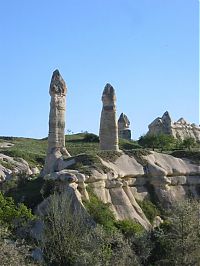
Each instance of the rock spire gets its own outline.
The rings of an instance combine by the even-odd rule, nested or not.
[[[57,69],[53,73],[51,80],[50,85],[49,93],[51,97],[50,107],[49,120],[48,148],[47,155],[45,162],[44,170],[45,174],[50,173],[56,171],[57,164],[57,160],[62,157],[62,155],[70,156],[68,152],[65,147],[65,120],[66,102],[66,98],[67,88],[65,82]]]
[[[100,130],[99,134],[100,140],[100,150],[113,150],[117,151],[119,150],[118,143],[118,127],[116,115],[116,97],[114,88],[109,84],[106,84],[102,96],[103,107],[102,108],[100,124]]]
[[[118,120],[118,124],[119,138],[130,140],[131,140],[131,130],[129,129],[130,123],[130,122],[127,116],[123,113],[122,112]]]

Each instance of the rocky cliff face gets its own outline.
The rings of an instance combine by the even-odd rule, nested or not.
[[[70,179],[69,185],[77,192],[75,194],[79,195],[79,199],[83,198],[88,199],[87,187],[90,186],[98,197],[105,203],[109,203],[112,210],[118,220],[128,219],[132,219],[137,221],[147,229],[151,227],[149,222],[139,205],[138,201],[155,198],[159,204],[166,208],[170,207],[175,202],[191,196],[195,198],[200,198],[200,166],[189,161],[190,160],[176,158],[169,155],[153,152],[135,151],[137,152],[118,153],[114,160],[107,159],[103,156],[99,155],[98,167],[90,163],[85,169],[87,169],[87,174],[81,173],[79,171],[66,169],[56,173],[48,175],[46,179]],[[75,164],[78,157],[74,157],[66,162],[68,166]],[[65,166],[63,164],[61,168]]]
[[[200,141],[200,127],[194,124],[191,124],[187,122],[184,118],[180,118],[177,122],[173,122],[168,112],[165,112],[162,117],[157,118],[148,126],[149,128],[148,134],[168,134],[174,137],[175,138],[183,140],[189,137],[193,138],[197,141]]]

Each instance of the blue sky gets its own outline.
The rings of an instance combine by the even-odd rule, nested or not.
[[[1,0],[0,32],[0,135],[32,137],[38,138],[48,136],[48,121],[50,97],[48,93],[51,76],[53,71],[58,67],[68,86],[66,128],[74,132],[86,131],[98,133],[101,108],[101,95],[104,87],[107,82],[111,83],[116,91],[118,117],[122,111],[129,117],[134,139],[147,132],[148,124],[168,110],[174,120],[183,117],[190,122],[199,123],[199,82],[198,53],[199,45],[198,41],[199,27],[198,15],[199,9],[199,1],[195,0],[58,0],[29,0],[5,1]]]

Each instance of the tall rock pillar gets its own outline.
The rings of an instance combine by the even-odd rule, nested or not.
[[[114,88],[109,84],[106,84],[106,85],[103,92],[102,98],[103,106],[101,114],[100,127],[99,137],[100,139],[100,150],[112,150],[119,151],[118,140],[118,127],[116,115],[116,97]]]
[[[45,161],[44,172],[45,174],[50,173],[56,171],[58,161],[63,155],[70,156],[68,152],[65,147],[65,120],[66,102],[66,98],[67,88],[65,82],[60,74],[58,70],[55,70],[52,76],[50,86],[49,93],[51,97],[50,107],[49,122],[48,147],[47,156]]]

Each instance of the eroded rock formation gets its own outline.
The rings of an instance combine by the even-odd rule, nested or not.
[[[176,202],[191,197],[198,199],[200,198],[200,167],[198,164],[185,159],[176,158],[172,156],[148,151],[137,151],[133,152],[127,151],[127,153],[116,153],[117,155],[113,160],[111,156],[107,157],[98,155],[95,160],[98,158],[101,163],[98,163],[98,167],[89,160],[90,163],[87,167],[87,174],[81,173],[75,170],[71,170],[65,169],[47,176],[46,179],[61,180],[69,180],[69,182],[74,182],[73,188],[79,199],[88,199],[87,187],[89,186],[93,191],[104,203],[108,203],[115,216],[118,220],[130,219],[139,222],[144,228],[149,229],[151,225],[140,207],[138,203],[146,199],[150,200],[154,199],[165,208],[170,208]],[[80,155],[69,160],[72,166],[80,161]],[[85,156],[84,161],[87,161]]]
[[[36,167],[30,167],[28,163],[28,162],[21,158],[13,158],[11,157],[0,153],[0,182],[11,179],[13,176],[22,175],[29,177],[33,175],[35,175],[39,173],[39,169]]]
[[[118,120],[118,132],[119,138],[130,140],[131,140],[131,130],[129,129],[130,123],[130,122],[127,116],[123,113],[122,112]]]
[[[47,156],[45,162],[44,171],[43,169],[44,174],[50,173],[56,171],[57,166],[59,157],[61,159],[63,155],[70,156],[68,152],[65,147],[65,120],[66,102],[66,98],[67,88],[65,82],[61,76],[58,70],[54,70],[51,80],[49,92],[51,97],[50,107],[49,122],[48,146]]]
[[[116,115],[116,97],[114,88],[109,84],[106,84],[106,85],[103,92],[102,99],[103,105],[101,114],[100,127],[99,137],[100,139],[100,150],[113,150],[117,151],[119,150],[118,143],[118,127]]]
[[[167,111],[162,115],[164,116],[156,118],[149,126],[148,125],[149,129],[148,134],[168,134],[174,137],[174,138],[183,140],[189,137],[190,137],[196,140],[196,141],[200,141],[200,127],[194,124],[189,124],[191,123],[186,122],[184,118],[180,118],[177,122],[173,122],[168,112]]]

